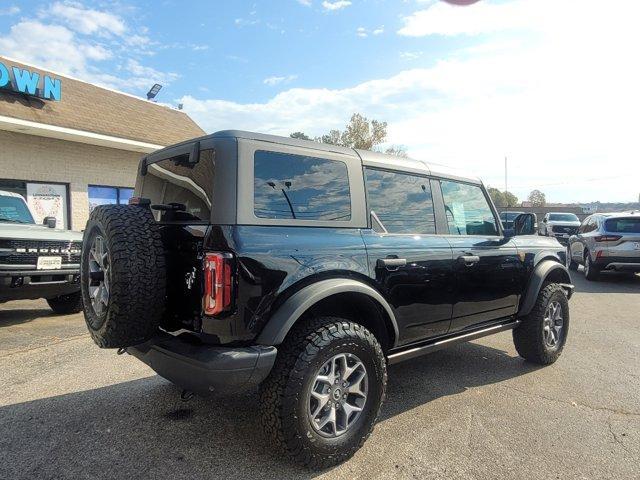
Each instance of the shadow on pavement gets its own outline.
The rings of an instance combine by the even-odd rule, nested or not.
[[[0,407],[0,478],[7,478],[252,478],[314,478],[315,474],[291,464],[272,448],[260,429],[257,394],[252,393],[237,397],[204,399],[196,398],[187,403],[181,402],[176,388],[157,376],[106,387]],[[380,422],[438,398],[452,395],[473,387],[495,383],[531,372],[535,367],[496,349],[476,344],[466,344],[390,368],[388,393]]]
[[[579,270],[570,272],[571,279],[576,288],[576,292],[595,293],[640,293],[640,275],[635,274],[612,272],[601,272],[598,281],[592,281],[586,280],[582,267]]]
[[[54,313],[49,309],[42,309],[38,308],[32,309],[25,309],[21,308],[19,309],[11,308],[9,309],[3,308],[3,304],[0,304],[0,328],[8,326],[16,325],[30,322],[37,319],[49,316],[54,316]]]

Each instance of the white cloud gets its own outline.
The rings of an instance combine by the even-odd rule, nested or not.
[[[273,76],[265,78],[263,81],[264,84],[270,86],[275,86],[281,84],[285,84],[289,83],[294,80],[299,76],[295,75],[289,75],[287,76]]]
[[[322,2],[322,7],[327,11],[334,11],[342,9],[347,7],[351,5],[352,2],[347,0],[341,0],[330,2],[332,1],[326,1],[326,0]]]
[[[118,16],[111,13],[86,8],[77,2],[66,1],[64,2],[57,2],[52,5],[47,12],[51,17],[59,20],[66,24],[70,29],[86,35],[95,34],[102,36],[110,34],[121,36],[126,32],[125,22]]]
[[[383,33],[384,33],[384,26],[381,26],[376,29],[375,28],[372,32],[373,35],[379,35]]]
[[[138,29],[138,33],[133,33],[122,18],[110,13],[86,8],[78,2],[57,2],[39,12],[34,20],[21,20],[11,26],[8,32],[0,32],[0,52],[8,56],[48,69],[108,87],[131,91],[144,90],[155,82],[166,85],[176,80],[178,75],[171,72],[161,72],[142,64],[131,55],[149,53],[148,47],[154,44],[147,35],[144,27]],[[102,63],[108,60],[111,62],[108,66]]]
[[[311,0],[297,0],[298,3],[305,6],[311,6],[312,3]]]
[[[356,31],[356,35],[363,38],[368,36],[368,34],[365,28],[363,27],[358,27]]]
[[[415,52],[409,51],[404,51],[399,54],[400,58],[406,60],[414,60],[421,57],[423,53],[423,52],[419,51]]]
[[[21,10],[19,7],[14,5],[15,6],[4,7],[6,8],[0,8],[0,16],[9,16],[18,14]]]
[[[489,184],[502,187],[504,155],[509,156],[510,186],[522,200],[532,188],[542,188],[549,201],[632,201],[638,198],[640,171],[640,147],[637,142],[637,116],[640,109],[640,65],[635,61],[640,34],[635,21],[640,15],[640,3],[628,0],[610,0],[605,10],[597,0],[568,1],[549,10],[545,0],[530,3],[541,6],[535,12],[519,1],[501,4],[512,13],[514,3],[526,9],[530,22],[513,37],[516,48],[510,48],[503,35],[495,41],[485,37],[472,49],[465,48],[427,68],[406,70],[385,78],[363,82],[344,89],[294,88],[282,92],[263,102],[245,103],[185,96],[181,101],[196,121],[209,132],[231,127],[285,135],[298,130],[314,136],[343,126],[354,111],[389,122],[389,143],[407,145],[411,156],[473,170]]]

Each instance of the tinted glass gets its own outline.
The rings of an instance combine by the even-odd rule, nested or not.
[[[257,217],[273,219],[288,219],[334,221],[347,221],[351,219],[351,206],[347,168],[345,163],[321,158],[264,151],[256,151],[254,159],[254,212]]]
[[[445,211],[450,235],[498,235],[498,230],[493,213],[480,187],[452,181],[441,181],[441,185],[445,207]]]
[[[164,204],[175,203],[180,204],[181,210],[170,212],[155,211],[154,214],[158,220],[176,222],[209,221],[212,207],[211,198],[214,181],[214,168],[215,158],[213,150],[201,150],[199,160],[196,164],[189,164],[186,157],[182,158],[166,160],[148,165],[147,172],[143,181],[140,196],[151,200],[151,204]]]
[[[405,174],[370,169],[366,169],[366,180],[367,196],[370,210],[374,212],[384,228],[390,233],[412,233],[431,234],[435,233],[435,221],[433,204],[429,180],[427,178]]]
[[[573,214],[549,214],[549,220],[554,221],[563,221],[578,222],[579,220],[577,216]]]
[[[605,225],[605,230],[609,232],[622,233],[640,233],[640,217],[636,218],[611,218],[606,220]]]
[[[20,198],[10,196],[0,195],[0,222],[25,223],[34,223],[33,218],[25,202]]]

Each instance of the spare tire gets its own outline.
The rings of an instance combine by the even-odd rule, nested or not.
[[[81,287],[86,324],[95,343],[102,348],[118,348],[132,346],[146,341],[156,334],[165,309],[166,283],[166,270],[163,244],[158,226],[149,210],[143,207],[123,205],[106,205],[97,207],[92,211],[84,232],[81,267]]]

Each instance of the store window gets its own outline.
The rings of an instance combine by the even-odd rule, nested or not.
[[[127,204],[132,195],[134,190],[132,188],[105,186],[89,185],[88,189],[89,201],[89,208],[91,212],[96,206],[114,204]]]
[[[45,217],[56,217],[56,229],[64,229],[69,228],[68,222],[69,212],[69,204],[68,185],[60,183],[30,182],[31,181],[8,179],[0,179],[0,192],[8,192],[21,195],[26,201],[33,219],[36,224],[42,224]]]

